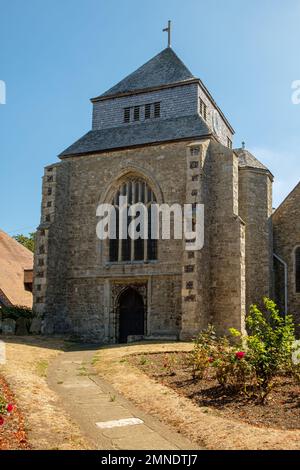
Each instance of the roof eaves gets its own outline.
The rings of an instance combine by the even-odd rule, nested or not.
[[[151,92],[170,88],[174,88],[179,86],[190,85],[188,84],[198,83],[198,79],[194,78],[189,79],[176,82],[172,83],[163,85],[159,85],[154,87],[143,88],[125,92],[112,94],[110,95],[100,95],[94,98],[92,98],[89,100],[93,103],[100,101],[103,101],[118,98]]]
[[[239,171],[248,170],[250,170],[254,172],[264,174],[268,174],[270,178],[272,181],[274,180],[274,176],[269,169],[265,168],[261,168],[255,167],[249,165],[245,165],[241,166],[239,164]]]
[[[69,158],[78,157],[88,155],[93,155],[105,153],[110,153],[130,149],[140,148],[148,146],[153,146],[162,144],[166,144],[174,142],[180,142],[189,141],[202,140],[213,137],[212,133],[205,134],[197,136],[178,138],[167,140],[160,140],[153,142],[138,144],[128,146],[111,148],[83,152],[66,154],[63,152],[57,156],[62,160]]]

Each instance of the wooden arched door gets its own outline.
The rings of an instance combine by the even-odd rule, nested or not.
[[[144,335],[144,318],[145,320],[144,304],[142,296],[133,288],[128,288],[119,296],[119,343],[127,343],[128,336],[139,336]]]

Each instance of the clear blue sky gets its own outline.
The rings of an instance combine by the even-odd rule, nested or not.
[[[194,74],[202,79],[236,130],[234,146],[238,147],[244,139],[248,148],[269,167],[275,176],[274,206],[278,205],[300,179],[300,107],[291,103],[291,82],[300,78],[300,0],[184,0],[0,0],[0,79],[7,83],[7,105],[0,105],[0,141],[1,171],[0,198],[0,228],[12,234],[33,231],[39,223],[43,166],[58,161],[56,155],[91,128],[91,105],[88,99],[101,93],[156,54],[166,46],[166,35],[161,30],[171,18],[174,26],[173,41],[174,49]]]

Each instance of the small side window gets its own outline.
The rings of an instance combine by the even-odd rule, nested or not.
[[[207,119],[207,106],[201,98],[200,99],[200,113],[202,117],[203,117],[206,122]]]

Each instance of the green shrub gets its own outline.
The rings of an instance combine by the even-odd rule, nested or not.
[[[256,305],[251,306],[246,322],[249,333],[248,337],[235,329],[229,329],[231,338],[217,337],[214,328],[211,326],[197,337],[193,351],[190,356],[193,378],[203,379],[207,368],[213,368],[217,380],[221,386],[237,393],[242,393],[248,396],[257,398],[264,403],[274,384],[274,378],[282,373],[292,374],[300,380],[300,366],[293,363],[292,356],[294,352],[295,337],[294,333],[295,329],[292,317],[288,315],[281,315],[274,302],[268,298],[264,298],[264,309],[260,310]]]
[[[206,370],[212,360],[212,352],[216,349],[218,341],[215,331],[214,327],[210,324],[207,329],[201,332],[197,337],[194,342],[194,346],[193,350],[189,355],[188,360],[188,364],[192,369],[192,375],[194,380],[197,378],[202,379]]]
[[[279,374],[290,371],[292,366],[292,361],[293,345],[295,341],[295,329],[292,317],[288,315],[285,316],[281,315],[274,302],[268,298],[264,298],[264,311],[262,311],[255,305],[251,306],[250,312],[246,320],[246,323],[249,330],[249,336],[245,337],[247,348],[247,359],[255,371],[257,383],[257,387],[261,399],[263,402],[272,388],[274,377]]]
[[[16,320],[21,317],[31,319],[33,318],[33,314],[32,310],[26,307],[20,306],[14,306],[8,307],[4,306],[0,308],[0,312],[2,316],[3,319],[10,318]]]
[[[239,358],[239,354],[243,351],[237,351],[231,346],[221,357],[212,363],[212,365],[215,369],[215,375],[218,382],[225,388],[230,390],[230,392],[241,393],[250,396],[254,381],[255,381],[255,375],[252,367],[246,359],[246,357]]]
[[[1,428],[5,423],[5,417],[9,416],[12,412],[14,408],[14,405],[10,403],[8,403],[0,393],[0,431],[1,433]]]

